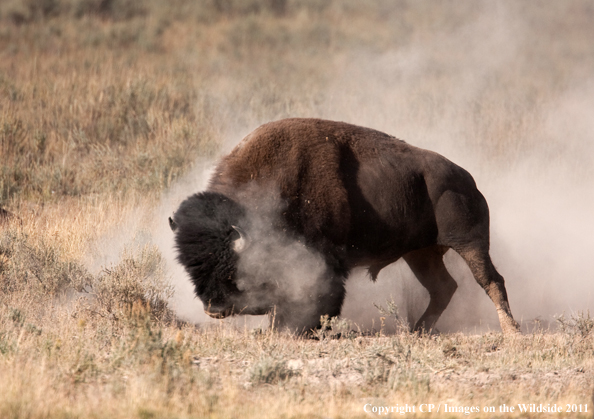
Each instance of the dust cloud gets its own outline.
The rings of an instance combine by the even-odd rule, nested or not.
[[[588,261],[594,251],[594,172],[591,165],[594,151],[594,71],[573,81],[569,87],[558,87],[548,70],[540,68],[529,74],[521,73],[544,64],[527,58],[534,33],[520,15],[498,3],[490,6],[473,21],[453,32],[391,52],[374,56],[365,52],[341,60],[342,73],[336,79],[324,117],[365,125],[390,133],[412,144],[439,152],[471,172],[489,204],[491,213],[491,257],[505,279],[512,311],[525,330],[555,325],[555,315],[594,311],[593,271]],[[343,316],[367,327],[378,327],[380,315],[370,302],[385,304],[386,296],[393,296],[401,315],[415,322],[428,304],[428,295],[402,260],[381,271],[377,284],[370,284],[361,272],[348,282]],[[445,255],[446,266],[460,286],[436,327],[442,331],[482,332],[499,329],[494,305],[474,280],[468,268],[456,253],[450,251]]]
[[[512,311],[524,330],[555,323],[554,316],[590,310],[594,314],[593,273],[589,260],[594,251],[594,169],[592,163],[594,152],[594,70],[578,63],[573,69],[562,65],[563,42],[576,43],[553,26],[541,28],[522,9],[522,3],[480,3],[480,13],[452,30],[435,31],[399,44],[392,50],[379,53],[354,49],[328,58],[329,83],[321,93],[321,102],[305,104],[294,116],[312,116],[348,122],[381,130],[417,146],[438,152],[470,171],[491,209],[491,256],[498,270],[505,278]],[[392,297],[399,308],[399,315],[413,322],[423,313],[429,297],[405,263],[400,261],[382,270],[376,283],[372,283],[362,270],[355,270],[347,282],[347,294],[342,315],[363,328],[380,327],[380,314],[373,303],[383,305]],[[210,322],[193,292],[189,279],[174,257],[173,238],[166,221],[184,198],[205,188],[213,162],[200,162],[191,173],[168,190],[152,215],[156,221],[151,234],[167,261],[176,290],[173,305],[180,317],[195,322]],[[445,256],[446,266],[460,286],[436,327],[440,330],[479,333],[500,328],[493,304],[472,277],[469,269],[457,254],[450,250]],[[276,247],[271,241],[261,246],[277,249],[273,255],[263,250],[243,267],[255,273],[275,274],[299,295],[303,290],[296,279],[305,277],[310,264],[321,270],[316,258],[294,244]],[[229,149],[263,120],[262,112],[249,116],[250,109],[241,109],[243,123],[228,125],[225,148]],[[555,37],[562,46],[541,46]],[[251,324],[265,324],[259,316]],[[542,18],[553,19],[554,9]]]
[[[315,295],[328,293],[330,285],[328,281],[320,280],[327,274],[327,267],[322,255],[306,246],[304,242],[297,237],[289,237],[278,227],[282,221],[278,218],[286,204],[277,201],[279,194],[266,191],[266,195],[257,200],[257,208],[248,208],[248,220],[246,220],[249,247],[240,253],[238,265],[238,276],[237,285],[240,290],[246,290],[245,304],[251,306],[261,306],[266,300],[272,305],[281,304],[301,307],[292,312],[290,318],[283,318],[283,325],[292,329],[299,328],[315,315],[315,306],[309,303]],[[281,317],[282,313],[278,312],[275,314]],[[258,192],[249,195],[258,196]]]
[[[168,220],[183,201],[189,196],[206,188],[214,164],[206,159],[196,163],[190,173],[185,176],[169,188],[162,196],[158,206],[152,212],[151,217],[153,221],[151,232],[153,242],[159,247],[165,261],[167,270],[171,278],[171,282],[174,287],[174,296],[170,303],[177,316],[182,320],[207,324],[216,322],[204,313],[202,302],[194,293],[194,288],[189,276],[185,271],[183,267],[176,259],[176,253],[173,233],[169,225]]]
[[[170,304],[180,319],[197,323],[214,323],[216,322],[205,314],[200,300],[195,296],[193,286],[182,265],[177,262],[174,244],[174,237],[168,223],[168,219],[178,207],[180,203],[190,195],[206,188],[213,166],[213,162],[206,160],[196,161],[191,171],[164,192],[159,201],[149,206],[145,203],[138,205],[131,210],[126,208],[122,212],[127,214],[119,223],[100,237],[92,246],[92,252],[85,262],[86,266],[91,272],[96,273],[107,267],[118,263],[125,251],[135,251],[146,245],[157,245],[165,263],[165,269],[174,289],[174,294]]]

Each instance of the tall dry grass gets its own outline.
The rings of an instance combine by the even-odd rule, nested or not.
[[[590,404],[593,385],[592,321],[588,313],[569,314],[559,320],[560,332],[539,331],[504,341],[499,334],[418,336],[402,331],[394,336],[353,334],[339,340],[304,341],[277,334],[222,325],[198,328],[176,321],[171,309],[172,269],[153,234],[160,198],[201,161],[218,157],[258,124],[287,116],[312,116],[339,119],[388,131],[418,145],[449,151],[484,180],[524,165],[527,155],[538,160],[529,170],[548,170],[569,165],[568,176],[576,182],[593,176],[589,148],[558,133],[573,127],[555,123],[556,104],[575,89],[589,91],[594,67],[594,11],[588,1],[530,2],[328,1],[235,0],[185,1],[8,0],[0,2],[0,206],[19,216],[0,226],[0,418],[312,417],[365,417],[364,404],[445,403],[463,406],[526,403]],[[113,257],[101,258],[107,247]]]

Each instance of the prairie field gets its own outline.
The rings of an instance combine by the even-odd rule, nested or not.
[[[0,419],[135,418],[188,418],[545,417],[594,418],[594,221],[594,5],[588,0],[547,1],[307,0],[0,0],[0,210],[0,250]],[[460,286],[437,326],[441,333],[418,335],[408,330],[425,308],[429,298],[405,264],[398,262],[382,271],[375,285],[359,271],[349,280],[342,318],[327,320],[331,331],[316,332],[315,339],[299,338],[268,329],[266,318],[250,317],[216,321],[207,317],[176,257],[167,218],[187,195],[204,189],[214,163],[259,124],[287,117],[319,117],[371,127],[442,154],[471,172],[491,209],[491,256],[505,279],[513,314],[523,327],[521,336],[502,336],[494,306],[455,253],[445,254],[446,265]]]

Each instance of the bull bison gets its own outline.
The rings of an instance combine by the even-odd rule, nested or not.
[[[345,281],[353,267],[366,267],[374,282],[380,270],[403,257],[430,296],[429,306],[413,328],[418,331],[431,331],[452,297],[458,285],[443,265],[443,254],[452,248],[466,261],[475,278],[495,304],[503,333],[516,333],[520,328],[511,313],[503,278],[496,270],[489,256],[489,212],[487,203],[468,172],[436,153],[415,147],[382,132],[341,122],[295,118],[268,123],[251,132],[217,166],[206,191],[189,196],[168,221],[174,233],[179,262],[185,267],[209,317],[221,318],[237,314],[259,315],[273,313],[274,325],[301,333],[319,327],[321,315],[339,316],[345,295]],[[253,272],[242,268],[242,261],[258,243],[266,243],[273,233],[299,243],[325,263],[323,270],[312,269],[313,281],[302,278],[292,278],[290,283],[280,280],[281,272],[267,278],[261,271]],[[284,291],[285,286],[301,286],[298,298]],[[263,223],[271,228],[262,232]],[[266,248],[274,252],[274,244]],[[264,205],[269,200],[275,205]]]

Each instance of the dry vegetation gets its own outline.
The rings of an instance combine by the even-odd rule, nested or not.
[[[471,166],[513,168],[522,156],[538,153],[551,168],[570,158],[575,179],[593,176],[591,157],[546,132],[547,107],[570,88],[588,82],[594,74],[594,9],[589,1],[543,2],[483,2],[268,0],[145,0],[1,0],[0,11],[0,206],[19,217],[0,218],[0,418],[315,418],[368,417],[362,406],[430,403],[480,407],[528,403],[588,405],[588,414],[565,414],[558,417],[591,417],[594,406],[594,322],[588,312],[560,317],[558,331],[543,330],[504,340],[498,332],[475,336],[452,334],[431,336],[344,333],[342,339],[299,340],[278,333],[238,330],[228,325],[197,328],[177,322],[168,302],[174,292],[165,259],[153,236],[153,211],[163,193],[200,161],[222,154],[238,137],[263,122],[289,116],[320,116],[373,126],[428,146],[442,134],[472,153]],[[138,228],[122,239],[120,259],[96,267],[101,239],[132,218]],[[517,413],[476,414],[470,417],[520,417]],[[481,40],[482,29],[497,36]],[[420,48],[423,64],[414,61]]]

